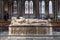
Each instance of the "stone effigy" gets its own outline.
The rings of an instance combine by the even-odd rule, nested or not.
[[[52,34],[52,28],[48,27],[40,27],[43,26],[51,26],[51,23],[48,22],[51,20],[47,20],[35,19],[26,19],[21,17],[20,19],[13,18],[10,25],[9,26],[9,35],[30,35],[34,34],[32,35],[36,34],[34,35],[39,34]],[[14,26],[14,27],[13,28],[13,26]],[[18,26],[20,27],[17,27]]]

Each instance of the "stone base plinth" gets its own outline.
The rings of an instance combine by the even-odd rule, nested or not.
[[[27,35],[30,34],[28,35],[33,34],[52,34],[52,27],[9,27],[9,35]]]

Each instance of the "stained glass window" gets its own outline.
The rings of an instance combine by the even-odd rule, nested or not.
[[[17,8],[18,10],[17,5],[17,1],[14,1],[13,8],[13,14],[17,14]]]
[[[33,14],[33,1],[28,1],[30,2],[26,1],[25,2],[25,14]]]
[[[45,17],[45,1],[41,1],[40,3],[39,1],[39,9],[40,19],[44,19]]]
[[[45,1],[42,1],[42,14],[45,14]]]
[[[25,1],[25,14],[26,14],[30,13],[28,11],[28,1]]]
[[[52,6],[52,1],[49,1],[49,14],[52,14],[53,13]]]
[[[29,5],[30,14],[33,14],[33,1],[30,1],[30,7]]]

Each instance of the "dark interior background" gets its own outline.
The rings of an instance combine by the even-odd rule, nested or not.
[[[13,12],[13,1],[15,0],[0,0],[0,20],[4,20],[3,15],[4,17],[4,13],[5,11],[9,14],[9,18],[10,20],[13,15],[14,17]],[[45,9],[46,15],[46,19],[50,18],[57,21],[58,20],[57,16],[60,12],[60,3],[59,5],[60,1],[60,0],[52,0],[53,4],[53,15],[49,15],[49,10],[48,12],[49,8],[49,5],[48,7],[49,0],[44,0],[45,2]],[[24,10],[25,6],[25,2],[26,0],[16,0],[17,2],[18,8],[17,6],[18,11],[17,15],[20,16],[24,16],[25,18]],[[39,1],[43,1],[41,0],[32,0],[33,2],[33,8],[34,14],[31,16],[35,16],[35,18],[39,18]],[[31,0],[28,0],[29,1]],[[52,17],[51,18],[51,16],[52,16]]]

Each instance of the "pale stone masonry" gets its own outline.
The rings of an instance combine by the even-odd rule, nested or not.
[[[44,20],[36,19],[25,19],[23,18],[19,19],[13,18],[12,22],[10,23],[13,23],[8,26],[10,26],[9,29],[9,35],[26,35],[30,34],[28,35],[33,34],[33,35],[36,34],[34,35],[43,34],[48,34],[52,35],[52,27],[41,27],[42,26],[52,26],[51,23],[48,22],[48,20]],[[21,22],[22,22],[22,23],[21,24]],[[12,27],[13,26],[15,27]],[[17,27],[18,26],[20,27]],[[35,27],[32,27],[33,26]],[[40,27],[39,27],[39,26],[40,26]]]

